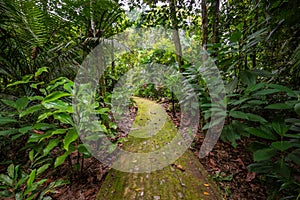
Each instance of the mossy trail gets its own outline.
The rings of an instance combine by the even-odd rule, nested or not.
[[[192,200],[211,199],[215,200],[221,198],[214,183],[210,181],[205,170],[198,160],[191,151],[187,150],[180,158],[173,163],[160,170],[147,173],[130,173],[122,172],[112,169],[108,173],[103,183],[97,196],[97,200],[130,200],[134,199],[153,200],[174,200],[181,199]],[[159,148],[171,141],[173,137],[177,134],[177,130],[173,123],[169,118],[164,110],[160,105],[148,100],[139,98],[135,98],[138,108],[138,113],[128,137],[128,141],[123,144],[122,149],[133,152],[150,152]]]

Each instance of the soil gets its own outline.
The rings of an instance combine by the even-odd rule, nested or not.
[[[266,187],[260,183],[259,177],[255,173],[247,172],[247,166],[253,162],[251,153],[246,148],[250,141],[246,138],[243,138],[238,144],[237,148],[233,148],[229,143],[219,140],[208,156],[202,159],[199,159],[202,164],[212,179],[216,181],[219,189],[223,194],[224,199],[242,200],[255,199],[266,199]],[[97,160],[93,158],[85,159],[83,172],[80,177],[73,179],[70,185],[57,189],[51,197],[54,199],[59,199],[63,200],[67,199],[72,200],[94,200],[105,177],[109,169],[108,167],[103,165]],[[174,117],[170,110],[171,107],[169,102],[160,102],[165,108],[168,114],[176,125],[179,126],[180,122],[180,114],[178,111]],[[191,148],[196,156],[204,138],[203,132],[199,131]],[[67,167],[63,165],[59,168],[62,169],[61,173],[50,178],[54,180],[59,178],[63,178],[71,175],[66,171]],[[122,123],[127,124],[131,124],[135,118],[137,109],[133,106],[128,118]],[[120,131],[119,137],[126,137],[128,133]]]

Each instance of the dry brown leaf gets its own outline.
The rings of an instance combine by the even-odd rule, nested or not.
[[[33,130],[34,133],[39,134],[44,134],[46,132],[35,130]]]
[[[256,177],[256,173],[254,172],[249,172],[247,173],[246,182],[250,182]]]

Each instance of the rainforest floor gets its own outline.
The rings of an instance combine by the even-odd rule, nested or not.
[[[253,162],[251,153],[247,150],[247,146],[251,141],[247,138],[243,138],[238,143],[238,147],[234,148],[228,143],[219,140],[207,157],[199,159],[205,169],[209,175],[211,179],[215,181],[222,194],[224,199],[243,200],[254,199],[267,199],[266,189],[255,173],[248,172],[246,167]],[[72,200],[94,200],[109,170],[109,168],[100,163],[96,158],[89,158],[84,160],[84,168],[81,174],[76,176],[69,173],[66,166],[61,166],[60,173],[51,177],[53,180],[66,177],[67,176],[71,176],[71,184],[57,189],[55,194],[51,195],[55,199],[63,200],[67,199]],[[170,110],[171,106],[170,102],[158,102],[163,105],[163,106],[175,125],[179,126],[180,122],[180,114],[178,111],[174,117]],[[203,134],[199,131],[190,149],[197,155],[204,138]],[[133,122],[137,113],[137,109],[133,106],[128,114],[127,122],[125,120],[123,126],[129,126]],[[127,133],[121,131],[118,137],[126,137]],[[76,160],[76,155],[74,155],[74,160]]]

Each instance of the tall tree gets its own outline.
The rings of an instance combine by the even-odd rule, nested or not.
[[[208,17],[207,13],[206,0],[202,0],[201,2],[201,6],[202,22],[202,47],[205,52],[207,50],[208,38]],[[207,54],[205,53],[203,53],[202,59],[205,60],[207,59]]]
[[[220,0],[214,0],[213,3],[213,21],[212,19],[213,26],[213,30],[212,43],[214,44],[219,43],[219,14]]]
[[[169,0],[170,14],[171,25],[173,30],[173,39],[175,47],[176,53],[176,57],[180,73],[181,71],[182,73],[182,63],[183,65],[182,58],[182,48],[180,39],[179,35],[178,20],[176,14],[176,7],[175,0]]]

